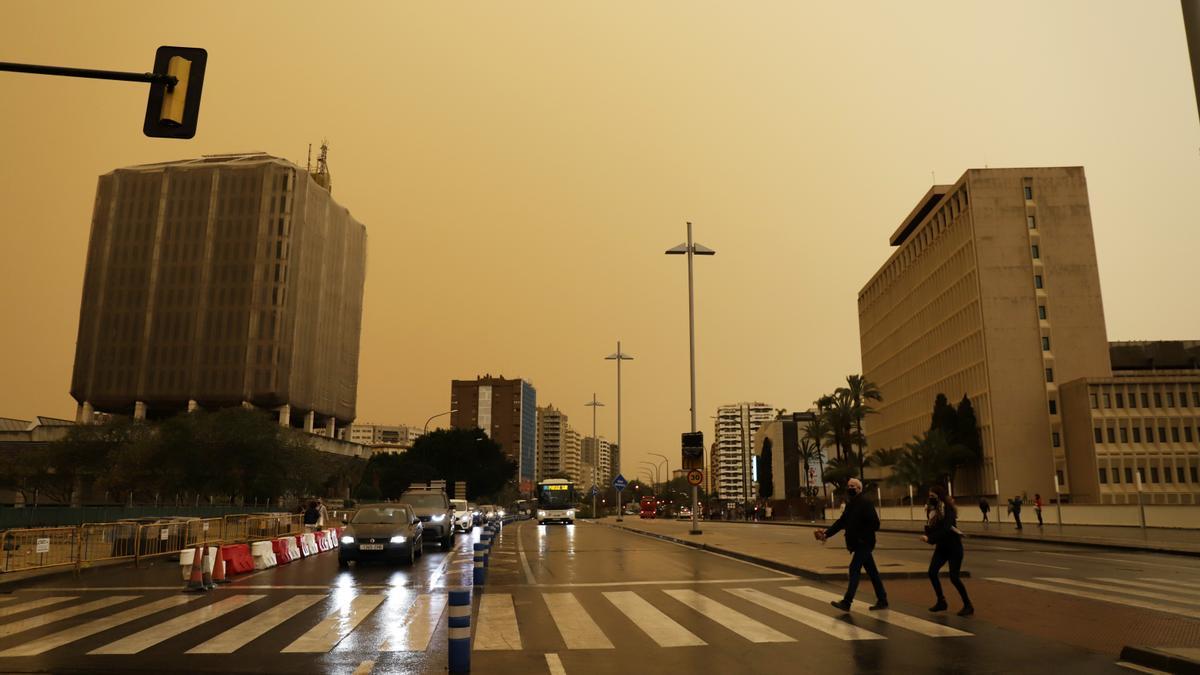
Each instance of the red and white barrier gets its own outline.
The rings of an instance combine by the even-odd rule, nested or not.
[[[254,569],[260,570],[276,566],[278,563],[273,547],[273,542],[269,541],[259,541],[251,544],[251,553],[254,564]]]

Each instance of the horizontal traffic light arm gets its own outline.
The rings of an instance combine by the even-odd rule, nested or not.
[[[179,82],[175,76],[166,74],[125,72],[27,64],[0,62],[0,71],[97,79],[150,83],[160,83],[172,88]]]

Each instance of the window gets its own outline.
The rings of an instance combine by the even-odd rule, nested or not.
[[[1103,484],[1107,484],[1108,481],[1107,470],[1106,468],[1098,468],[1099,478],[1099,483]]]
[[[1176,466],[1176,477],[1178,483],[1186,483],[1185,468],[1181,466]]]
[[[1121,482],[1120,473],[1118,468],[1113,468],[1111,472],[1111,479],[1114,484],[1120,484]]]
[[[1060,486],[1065,486],[1065,477],[1062,469],[1058,469],[1056,472],[1057,481]]]
[[[1124,427],[1119,427],[1119,434],[1121,443],[1128,443],[1128,430]]]
[[[1134,483],[1132,470],[1129,466],[1124,468],[1125,479],[1125,483],[1130,484]]]
[[[1050,351],[1050,339],[1048,336],[1044,336],[1041,338],[1042,346],[1042,351]]]
[[[1097,427],[1098,428],[1094,428],[1094,441],[1098,444],[1103,442],[1101,429]]]
[[[1180,407],[1185,408],[1189,407],[1187,391],[1181,391],[1180,394]]]
[[[1184,431],[1185,441],[1189,443],[1193,442],[1193,431],[1192,427],[1188,426],[1189,427],[1184,427]]]
[[[1116,406],[1117,408],[1122,409],[1125,407],[1124,393],[1119,392],[1115,394]]]
[[[1196,466],[1189,467],[1189,472],[1190,482],[1195,483],[1200,482],[1200,476],[1198,476],[1198,470]]]
[[[1040,259],[1040,250],[1038,245],[1034,244],[1031,248],[1032,258],[1035,259]]]
[[[1031,186],[1024,186],[1024,198],[1027,200],[1033,200],[1033,192]]]
[[[1138,479],[1141,483],[1146,483],[1145,476],[1145,470],[1139,466],[1136,470],[1136,474]]]
[[[1049,412],[1052,416],[1057,414],[1057,405],[1055,399],[1049,399]],[[1190,427],[1189,430],[1190,432]],[[1190,436],[1189,439],[1190,441]]]
[[[1193,407],[1200,407],[1200,391],[1192,391],[1192,401]]]
[[[1106,429],[1107,442],[1111,444],[1116,442],[1115,437],[1115,431],[1111,426]]]
[[[1103,408],[1110,408],[1112,407],[1110,394],[1104,392],[1103,397]]]
[[[1149,399],[1147,393],[1144,392],[1140,394],[1141,400],[1141,407],[1145,408],[1149,408]]]
[[[1036,290],[1037,289],[1044,289],[1044,284],[1042,275],[1035,275],[1034,280]]]
[[[1178,427],[1172,426],[1171,431],[1172,443],[1180,443],[1180,431]]]
[[[1160,483],[1159,476],[1159,471],[1158,467],[1150,467],[1151,483]]]
[[[1045,305],[1039,305],[1038,310],[1039,320],[1047,320],[1047,311]]]
[[[1154,392],[1154,407],[1158,408],[1162,408],[1162,395],[1158,392]]]
[[[1098,403],[1097,394],[1093,393],[1089,395],[1090,402],[1090,406],[1093,410],[1098,408]]]
[[[1130,408],[1138,408],[1137,396],[1137,392],[1131,392],[1129,395],[1129,404]]]
[[[1031,215],[1027,215],[1027,224],[1030,229],[1036,229],[1036,221],[1035,216]]]
[[[1145,431],[1146,443],[1152,443],[1154,440],[1154,435],[1152,427],[1146,426]]]
[[[1167,407],[1175,407],[1175,399],[1174,392],[1166,392]]]
[[[1159,442],[1163,443],[1167,443],[1167,436],[1165,427],[1160,426],[1158,429],[1158,434]]]
[[[1141,443],[1141,428],[1136,426],[1132,428],[1132,436],[1135,443]]]
[[[1170,466],[1163,466],[1163,472],[1164,482],[1169,483],[1173,483],[1173,476],[1172,471]]]
[[[1045,368],[1046,380],[1048,382],[1054,382],[1053,368]]]
[[[1061,438],[1059,432],[1052,432],[1052,446],[1055,448],[1061,447]]]

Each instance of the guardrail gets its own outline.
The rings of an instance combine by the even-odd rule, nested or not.
[[[0,538],[0,552],[3,556],[0,571],[10,572],[75,564],[78,535],[78,527],[54,527],[52,528],[33,528],[22,530],[6,530]]]

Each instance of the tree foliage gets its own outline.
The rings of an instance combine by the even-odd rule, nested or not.
[[[361,499],[396,498],[413,483],[419,484],[434,480],[446,480],[449,487],[458,481],[466,481],[468,499],[477,500],[486,497],[498,504],[508,504],[515,498],[515,485],[510,485],[515,477],[518,465],[505,456],[500,446],[480,429],[440,429],[419,437],[410,450],[400,453],[383,453],[373,456],[365,468],[362,482],[355,494]]]

